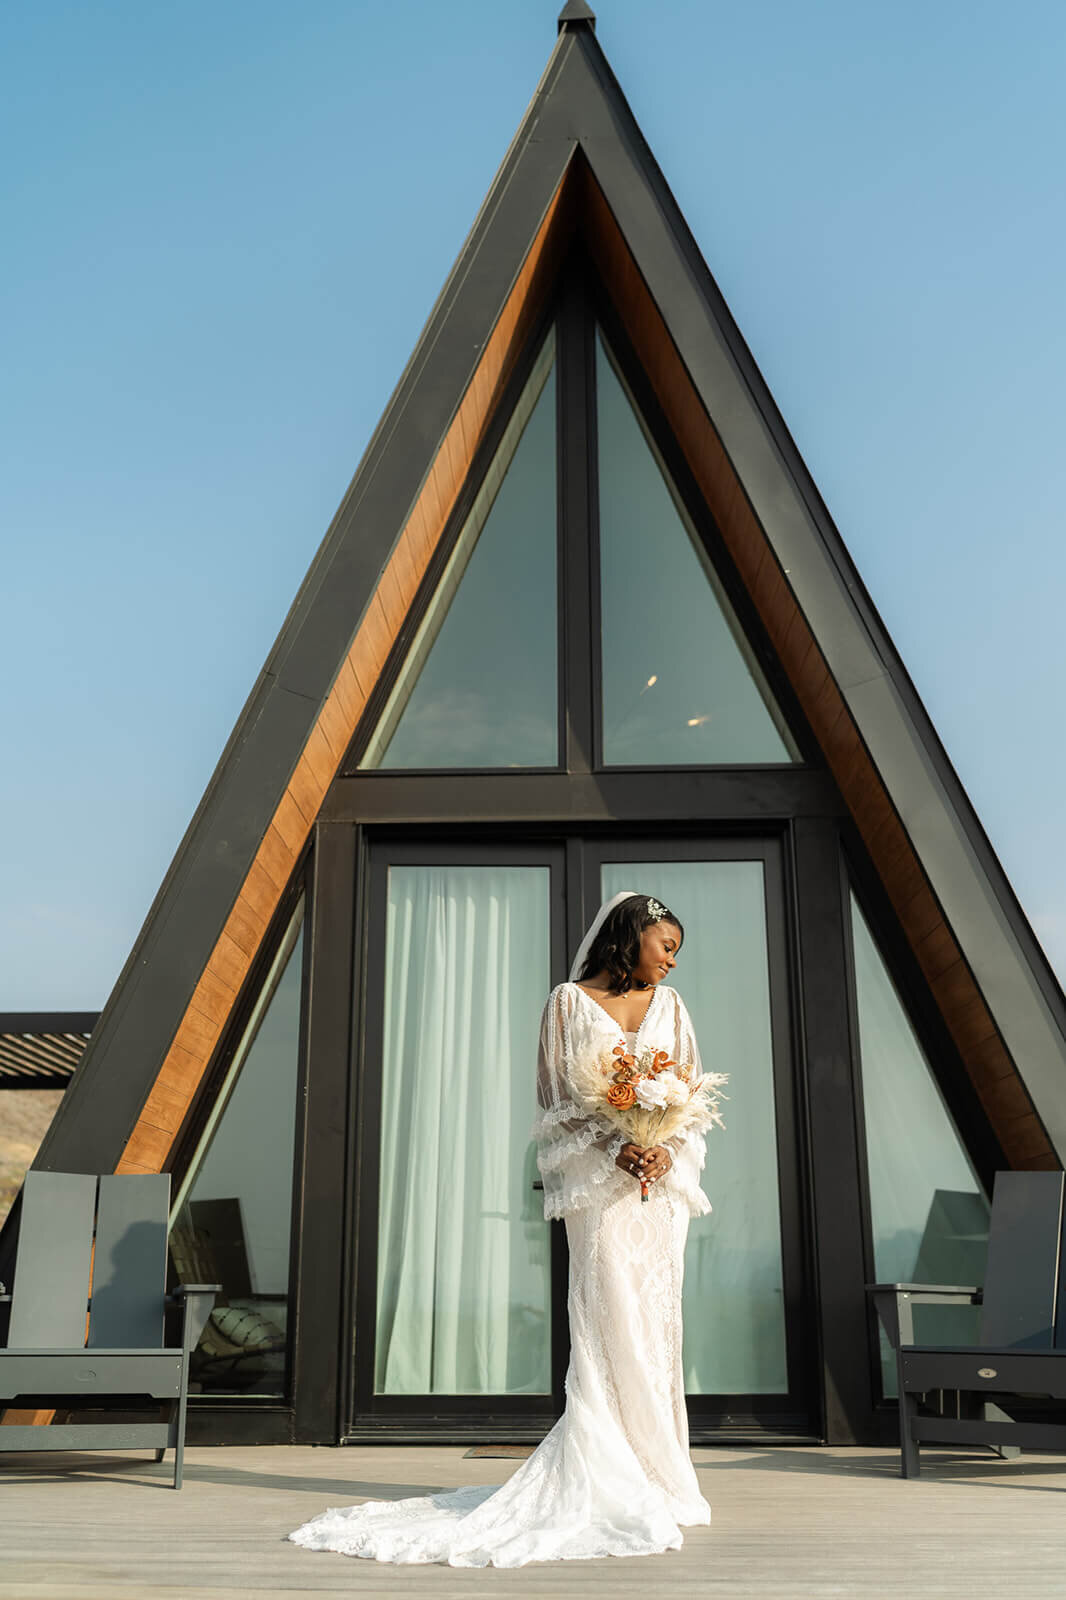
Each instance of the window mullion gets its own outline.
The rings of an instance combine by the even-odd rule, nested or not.
[[[559,380],[557,389],[560,618],[560,712],[564,734],[563,760],[567,771],[589,771],[596,765],[598,649],[598,591],[594,585],[593,538],[596,496],[594,408],[595,358],[594,325],[584,266],[579,260],[572,267],[563,286],[557,327]]]

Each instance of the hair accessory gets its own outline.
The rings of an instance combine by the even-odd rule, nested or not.
[[[660,903],[656,898],[649,897],[647,907],[647,913],[652,922],[657,923],[668,915],[667,908]]]

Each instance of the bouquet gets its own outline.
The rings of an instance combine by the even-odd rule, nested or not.
[[[721,1086],[728,1081],[728,1075],[714,1072],[698,1073],[692,1065],[674,1062],[665,1051],[647,1048],[636,1056],[620,1043],[608,1057],[589,1055],[571,1062],[566,1076],[572,1098],[583,1112],[596,1114],[626,1135],[627,1141],[646,1148],[656,1145],[675,1134],[708,1129],[714,1124],[724,1128],[720,1113]],[[648,1183],[641,1181],[641,1200],[648,1201]]]

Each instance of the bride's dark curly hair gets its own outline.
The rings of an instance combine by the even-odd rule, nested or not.
[[[606,970],[609,975],[611,991],[625,994],[632,988],[631,975],[639,960],[641,933],[656,921],[668,921],[677,927],[682,941],[684,937],[684,929],[678,917],[666,907],[665,916],[653,917],[649,912],[649,895],[635,894],[620,903],[606,916],[591,945],[583,966],[577,975],[577,981],[582,981]]]

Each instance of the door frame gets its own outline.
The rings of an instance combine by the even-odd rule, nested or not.
[[[742,1438],[812,1440],[822,1435],[813,1325],[816,1312],[807,1211],[794,1006],[790,982],[785,830],[713,829],[704,825],[679,832],[632,828],[533,831],[489,830],[459,838],[451,829],[375,829],[364,837],[360,927],[355,942],[352,1047],[354,1128],[349,1157],[349,1240],[345,1270],[350,1282],[343,1336],[340,1435],[349,1442],[392,1437],[409,1441],[530,1440],[540,1439],[561,1413],[569,1343],[565,1312],[567,1272],[565,1228],[552,1225],[552,1395],[543,1407],[531,1396],[379,1396],[372,1393],[377,1283],[377,1200],[381,1081],[372,1064],[382,1057],[384,942],[371,933],[385,924],[387,864],[481,864],[548,865],[551,869],[551,982],[561,981],[568,969],[567,949],[575,949],[599,900],[598,867],[604,859],[760,859],[764,868],[789,1395],[690,1397],[690,1426],[694,1441]]]
[[[780,831],[736,829],[719,832],[703,829],[698,835],[640,836],[627,830],[583,840],[582,883],[586,905],[600,903],[599,871],[604,861],[707,861],[758,860],[762,864],[768,972],[783,1291],[788,1389],[784,1394],[687,1395],[691,1439],[717,1442],[740,1435],[810,1440],[820,1433],[820,1397],[812,1334],[816,1312],[807,1211],[801,1089],[788,933],[788,909],[784,843]]]
[[[350,1440],[395,1436],[412,1442],[498,1438],[537,1440],[550,1429],[561,1410],[568,1349],[567,1328],[557,1313],[561,1289],[565,1308],[567,1261],[552,1228],[550,1279],[552,1393],[545,1395],[379,1395],[374,1392],[375,1333],[377,1302],[377,1240],[382,1076],[373,1065],[383,1058],[385,942],[372,931],[384,929],[387,904],[387,868],[393,865],[467,866],[492,865],[549,867],[549,968],[553,973],[565,958],[565,850],[562,840],[477,839],[378,831],[367,839],[364,930],[358,1006],[363,1026],[353,1029],[355,1086],[352,1150],[352,1240],[356,1251],[351,1290],[352,1317],[344,1332],[348,1349],[348,1418],[344,1438]]]

